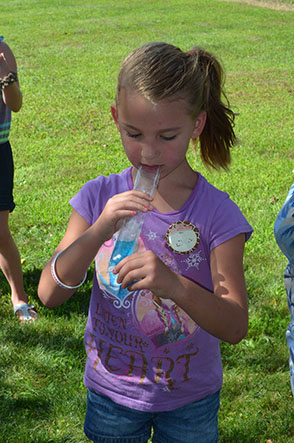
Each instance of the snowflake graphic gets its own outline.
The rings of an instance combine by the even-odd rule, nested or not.
[[[150,230],[149,229],[149,234],[148,232],[147,236],[150,241],[152,241],[156,240],[158,236],[157,237],[157,233]]]
[[[198,270],[199,270],[199,266],[202,261],[207,260],[201,256],[201,250],[197,252],[189,255],[186,260],[183,261],[187,264],[187,266],[186,270],[190,269],[190,268],[194,267]]]

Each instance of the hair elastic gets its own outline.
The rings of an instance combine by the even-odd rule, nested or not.
[[[64,289],[70,290],[75,289],[76,289],[82,286],[85,281],[87,277],[87,271],[81,283],[77,285],[73,286],[71,286],[67,285],[62,282],[61,282],[56,273],[56,268],[55,270],[56,265],[56,261],[58,257],[63,251],[61,251],[56,254],[51,263],[51,274],[53,279],[57,285]]]
[[[192,49],[185,52],[185,53],[192,56],[195,56],[197,52],[196,53],[196,48],[194,48]]]

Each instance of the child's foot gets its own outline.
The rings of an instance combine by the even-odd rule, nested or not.
[[[27,322],[25,321],[31,322],[35,321],[37,317],[37,312],[36,314],[35,307],[31,304],[24,303],[21,303],[14,305],[13,310],[14,308],[14,313],[18,318],[18,320],[22,323]]]

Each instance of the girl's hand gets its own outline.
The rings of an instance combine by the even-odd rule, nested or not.
[[[178,275],[163,263],[151,250],[144,251],[135,253],[124,259],[115,267],[113,272],[118,275],[117,282],[121,284],[123,289],[128,288],[133,291],[137,290],[146,289],[150,290],[155,295],[162,298],[173,298],[173,293],[175,293],[179,284]]]
[[[151,204],[152,198],[147,194],[140,191],[132,190],[126,192],[114,195],[111,199],[109,199],[103,211],[95,224],[97,228],[102,235],[105,241],[109,240],[113,235],[120,228],[123,221],[126,217],[134,217],[138,211],[146,213],[154,208]]]

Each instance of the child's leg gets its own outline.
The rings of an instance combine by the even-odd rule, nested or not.
[[[28,299],[27,295],[25,292],[23,284],[23,278],[19,253],[11,234],[8,225],[8,221],[9,211],[0,211],[0,266],[11,288],[11,297],[13,305],[24,303],[27,303]],[[37,314],[34,311],[30,310],[33,317]]]
[[[12,151],[9,141],[0,144],[0,266],[11,288],[11,295],[13,306],[20,304],[27,303],[28,299],[23,286],[23,279],[21,267],[21,263],[19,253],[11,235],[8,225],[9,212],[13,211],[15,205],[13,199],[13,183],[14,169]],[[16,312],[21,320],[23,317],[23,313],[19,310]],[[31,317],[36,316],[36,313],[30,308]]]
[[[157,443],[217,443],[218,439],[218,413],[220,392],[210,395],[199,401],[197,401],[178,409],[170,411],[156,413],[155,417],[153,421],[154,431],[152,442]]]

